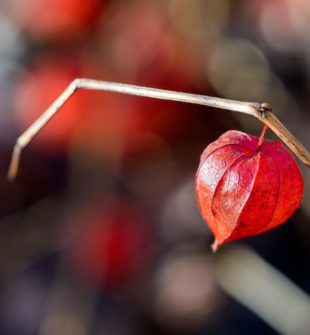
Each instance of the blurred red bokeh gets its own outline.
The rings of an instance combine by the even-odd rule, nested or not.
[[[101,14],[101,10],[107,1],[99,0],[86,0],[82,1],[78,0],[33,0],[29,1],[25,0],[10,0],[9,5],[10,5],[12,17],[27,35],[36,40],[66,40],[77,37],[87,31],[97,21]]]
[[[115,202],[101,202],[91,205],[77,214],[78,219],[74,222],[75,228],[78,232],[70,250],[69,259],[73,267],[82,279],[97,287],[103,287],[113,289],[119,289],[125,285],[130,284],[133,280],[137,280],[150,262],[154,249],[154,234],[149,221],[136,207],[124,200],[119,200]]]

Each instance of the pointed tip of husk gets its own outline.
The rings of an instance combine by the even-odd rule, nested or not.
[[[214,254],[217,250],[218,250],[221,244],[223,244],[218,240],[216,238],[214,242],[211,246],[211,248]]]

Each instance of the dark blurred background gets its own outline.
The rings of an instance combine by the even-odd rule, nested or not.
[[[299,161],[305,183],[305,191],[302,206],[287,223],[274,231],[225,246],[216,255],[211,252],[212,235],[198,212],[194,190],[195,173],[202,149],[228,129],[238,129],[258,136],[263,126],[255,119],[241,114],[191,105],[92,91],[79,91],[24,152],[19,176],[15,182],[7,182],[6,175],[12,148],[16,139],[75,77],[85,77],[217,96],[249,101],[270,102],[281,121],[309,148],[310,6],[309,0],[195,0],[191,1],[179,0],[1,0],[0,7],[0,317],[0,335],[64,335],[215,334],[309,334],[310,294],[310,173]],[[274,138],[270,131],[266,137]]]

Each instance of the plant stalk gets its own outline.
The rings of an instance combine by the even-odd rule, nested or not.
[[[208,96],[146,87],[97,80],[81,78],[73,81],[63,92],[18,138],[14,147],[11,161],[8,172],[8,178],[12,180],[17,176],[20,163],[20,158],[22,151],[40,131],[57,113],[62,107],[73,95],[79,89],[83,89],[101,91],[106,91],[164,100],[168,100],[201,105],[243,113],[256,117],[273,131],[291,150],[307,167],[310,167],[310,153],[290,132],[273,113],[269,104],[265,103],[261,104],[256,102],[245,102]]]

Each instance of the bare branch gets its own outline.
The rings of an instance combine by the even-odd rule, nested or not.
[[[263,107],[264,111],[258,118],[259,120],[263,122],[282,140],[299,159],[310,169],[310,153],[294,136],[281,122],[275,115],[272,111],[271,106],[270,108],[269,104],[267,108]]]
[[[201,95],[158,89],[139,86],[110,82],[81,78],[73,81],[64,91],[42,114],[26,131],[19,136],[14,148],[8,174],[9,179],[13,179],[17,176],[22,151],[40,131],[57,113],[62,107],[78,89],[82,89],[113,92],[132,95],[164,100],[168,100],[207,106],[244,113],[255,117],[267,125],[287,145],[304,164],[310,167],[310,153],[302,145],[275,116],[272,112],[270,107],[266,108],[266,104],[261,104],[253,102],[244,102]]]

